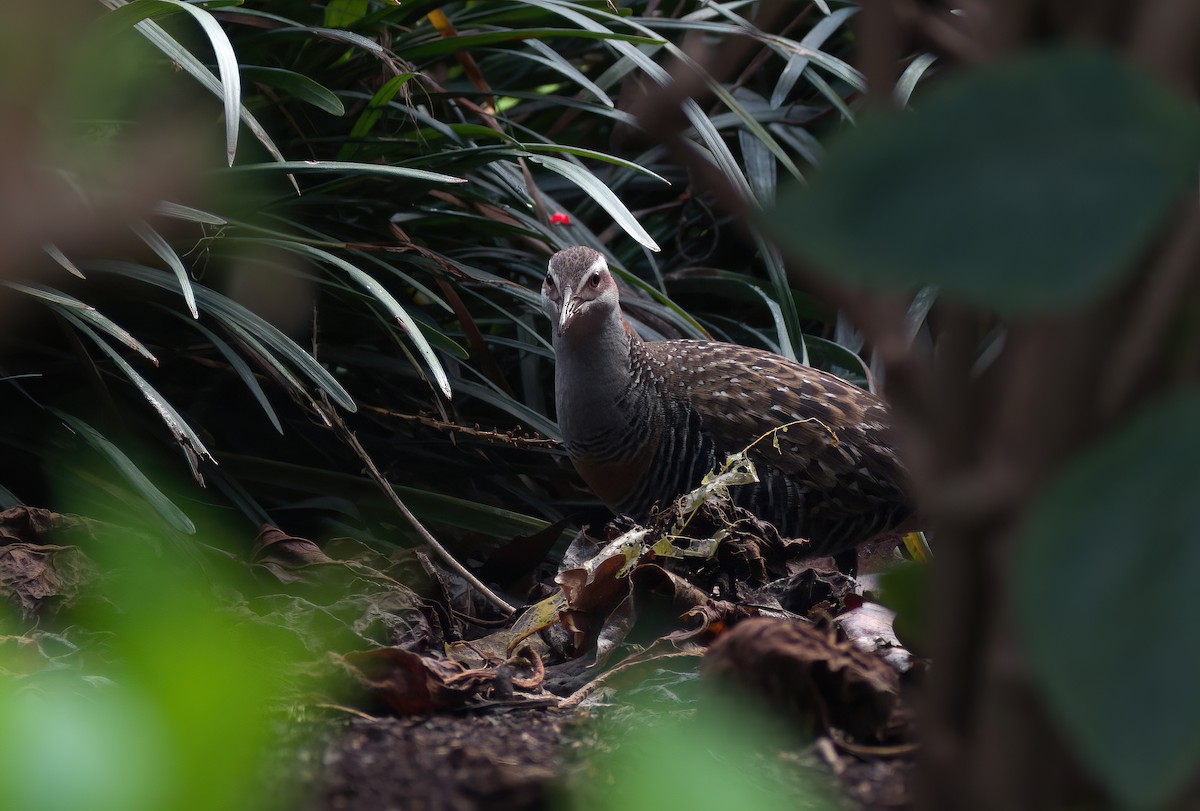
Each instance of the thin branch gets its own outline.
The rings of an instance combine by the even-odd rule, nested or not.
[[[486,599],[507,616],[514,614],[516,609],[493,592],[459,562],[452,555],[421,523],[398,496],[394,489],[378,469],[374,462],[341,418],[330,409],[334,430],[354,451],[365,465],[371,477],[428,545],[442,560],[451,569],[481,593]]]
[[[1160,352],[1181,308],[1188,302],[1187,289],[1196,282],[1200,262],[1200,201],[1192,200],[1187,205],[1180,222],[1162,254],[1157,273],[1153,274],[1124,331],[1124,338],[1118,347],[1099,399],[1102,416],[1111,419],[1134,395],[1156,355]]]
[[[422,414],[407,414],[376,406],[360,404],[360,410],[368,411],[385,416],[419,423],[443,432],[460,434],[492,442],[521,447],[557,447],[562,444],[557,440],[543,437],[535,432],[525,434],[520,427],[505,431],[481,428],[478,424],[471,426],[440,420]]]
[[[694,651],[670,651],[636,659],[632,658],[601,674],[570,695],[560,700],[557,705],[558,710],[572,709],[576,707],[611,677],[634,667],[667,659],[690,657],[697,658],[703,655],[703,650]]]

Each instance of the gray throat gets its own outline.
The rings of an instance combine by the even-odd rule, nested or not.
[[[597,449],[614,447],[610,440],[614,434],[623,435],[630,429],[629,395],[632,383],[630,343],[641,340],[635,336],[631,337],[618,317],[607,320],[597,332],[570,336],[556,335],[554,339],[556,358],[555,391],[558,420],[568,452],[574,457],[596,455]]]

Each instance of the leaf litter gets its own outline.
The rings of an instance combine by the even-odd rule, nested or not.
[[[903,774],[911,767],[914,730],[908,694],[923,668],[893,634],[890,613],[828,559],[807,559],[807,540],[789,538],[729,500],[728,488],[754,479],[753,465],[742,456],[639,526],[624,516],[609,522],[599,540],[580,530],[551,578],[533,586],[533,600],[514,618],[505,618],[473,598],[470,587],[418,550],[380,551],[350,537],[320,544],[263,526],[246,567],[253,577],[224,595],[229,613],[283,631],[295,666],[294,694],[278,696],[281,709],[307,707],[310,718],[333,712],[348,735],[325,740],[326,757],[372,725],[429,732],[438,716],[478,719],[502,711],[514,725],[568,738],[586,733],[530,720],[548,712],[566,719],[618,714],[650,696],[663,711],[691,713],[700,705],[696,682],[749,695],[807,735],[803,759],[831,771],[864,802],[904,806]],[[88,580],[100,577],[86,550],[95,539],[89,519],[15,507],[0,514],[0,589],[29,625],[23,634],[0,637],[8,674],[58,665],[63,653],[90,642],[33,623],[75,600]],[[306,778],[328,803],[345,776],[315,768]],[[538,779],[562,778],[561,762],[543,774],[534,767]]]

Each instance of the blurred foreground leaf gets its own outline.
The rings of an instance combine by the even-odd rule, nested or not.
[[[567,807],[581,811],[660,811],[664,809],[688,809],[695,811],[744,808],[759,811],[831,810],[836,805],[815,774],[805,777],[793,763],[778,760],[778,752],[789,747],[779,725],[770,721],[760,711],[725,694],[708,694],[696,718],[659,712],[670,705],[640,708],[635,723],[622,725],[619,748],[594,764],[594,781],[579,786]]]
[[[1079,306],[1110,288],[1146,248],[1179,195],[1194,181],[1200,154],[1200,117],[1195,108],[1111,55],[1085,49],[1061,49],[1030,54],[950,78],[917,102],[917,112],[870,118],[833,148],[809,187],[791,186],[766,222],[783,246],[841,280],[902,290],[929,283],[1007,316]]]
[[[1196,494],[1200,493],[1200,422],[1200,390],[1193,390],[1150,407],[1126,427],[1080,457],[1048,488],[1032,511],[1020,542],[1016,579],[1018,619],[1035,677],[1045,691],[1050,707],[1094,773],[1124,804],[1137,808],[1158,807],[1176,795],[1195,775],[1200,763],[1200,655],[1196,647],[1195,587],[1200,578],[1200,536],[1195,517]],[[1170,444],[1164,444],[1164,430],[1171,431]]]
[[[137,532],[97,524],[86,554],[99,561],[103,576],[92,583],[92,593],[73,607],[71,634],[105,641],[80,658],[81,670],[52,665],[0,680],[0,808],[28,811],[138,811],[276,808],[264,791],[263,766],[277,745],[268,712],[280,699],[285,663],[275,636],[223,607],[195,556],[172,557],[173,545],[151,543]],[[1,661],[0,673],[21,672]]]

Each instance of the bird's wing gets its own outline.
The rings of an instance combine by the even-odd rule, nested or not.
[[[727,454],[749,448],[756,465],[774,468],[820,491],[852,487],[856,481],[867,500],[878,487],[890,492],[902,487],[903,469],[894,452],[890,418],[884,402],[848,382],[774,354],[729,344],[701,341],[664,341],[647,343],[647,350],[671,369],[689,370],[693,373],[671,375],[666,382],[670,396],[687,398],[716,442],[719,452]]]

